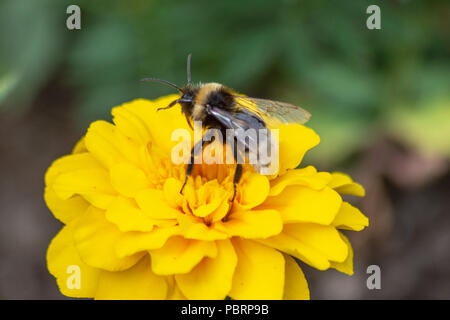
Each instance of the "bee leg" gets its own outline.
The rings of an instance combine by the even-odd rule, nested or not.
[[[242,176],[242,165],[239,163],[238,163],[235,170],[233,181],[233,186],[234,190],[233,197],[231,201],[233,203],[236,196],[236,186],[239,182]]]
[[[188,166],[186,170],[186,175],[185,180],[183,184],[181,189],[180,190],[180,194],[183,194],[183,190],[187,182],[188,178],[191,174],[192,168],[193,168],[193,164],[188,164]]]
[[[169,104],[169,105],[165,107],[161,107],[156,110],[158,111],[168,109],[172,107],[177,103],[179,102],[178,99],[173,101]]]
[[[238,149],[237,150],[238,144],[238,143],[236,139],[234,139],[235,149],[234,147],[233,154],[234,158],[236,162],[236,167],[233,180],[233,187],[234,191],[233,196],[231,202],[232,203],[234,202],[236,195],[237,184],[238,184],[242,176],[242,167],[243,159]]]
[[[180,194],[182,194],[189,177],[191,174],[193,169],[195,156],[196,156],[201,152],[203,148],[214,141],[214,137],[209,140],[205,140],[205,136],[199,141],[197,142],[191,150],[190,159],[190,161],[186,169],[186,173],[184,182],[180,191]]]
[[[198,150],[199,148],[201,152],[201,147],[202,146],[198,147],[199,143],[201,146],[202,142],[203,141],[200,141],[192,148],[190,156],[190,160],[186,169],[185,179],[179,194],[183,194],[183,191],[188,179],[192,172],[194,164],[194,159],[196,155],[196,151],[197,153],[199,152]]]

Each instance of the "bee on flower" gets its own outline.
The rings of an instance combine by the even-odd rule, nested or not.
[[[368,225],[368,220],[357,208],[342,200],[341,194],[364,196],[364,189],[347,175],[340,173],[319,172],[312,166],[298,168],[306,152],[318,144],[320,139],[313,130],[299,123],[278,123],[278,173],[264,176],[249,164],[243,163],[236,180],[236,164],[220,163],[174,163],[170,158],[177,141],[172,140],[173,131],[181,128],[193,133],[193,128],[176,106],[183,105],[183,94],[162,97],[153,101],[138,99],[112,109],[113,122],[95,121],[70,154],[56,160],[45,174],[45,200],[53,215],[65,225],[51,242],[47,254],[48,269],[55,278],[62,294],[72,297],[89,297],[97,299],[269,299],[309,299],[310,295],[306,279],[296,259],[320,270],[332,268],[348,274],[353,274],[353,251],[350,243],[341,229],[359,231]],[[79,286],[68,286],[67,267],[79,266]],[[158,112],[158,107],[175,106]]]

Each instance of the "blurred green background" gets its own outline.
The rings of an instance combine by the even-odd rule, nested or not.
[[[366,188],[368,195],[364,200],[351,199],[371,218],[371,228],[354,236],[356,256],[360,258],[353,279],[330,270],[328,275],[305,267],[314,298],[450,298],[450,185],[449,170],[450,144],[450,71],[449,49],[450,9],[448,1],[302,1],[298,0],[270,1],[130,1],[0,0],[0,110],[1,218],[4,222],[0,228],[0,298],[59,298],[56,285],[45,269],[45,249],[59,226],[42,202],[43,174],[52,160],[68,152],[94,119],[110,119],[111,107],[139,97],[151,99],[172,92],[171,88],[138,81],[144,77],[158,77],[183,85],[186,80],[186,56],[192,52],[192,76],[194,81],[218,81],[247,95],[289,102],[302,106],[313,114],[309,124],[321,137],[321,144],[307,155],[304,164],[313,164],[322,170],[341,170],[353,174]],[[365,268],[370,264],[379,264],[386,277],[386,286],[379,291],[369,291],[365,286]],[[381,7],[381,30],[368,30],[366,7],[375,3]],[[66,9],[72,3],[81,7],[81,30],[68,30]]]

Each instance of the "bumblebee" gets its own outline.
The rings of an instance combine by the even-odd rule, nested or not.
[[[310,113],[300,107],[287,103],[245,96],[237,94],[231,89],[218,83],[192,84],[190,69],[191,53],[187,60],[187,84],[181,88],[168,81],[155,78],[145,78],[140,81],[155,81],[171,86],[180,92],[181,96],[167,106],[157,109],[162,110],[170,108],[177,104],[181,104],[181,110],[192,129],[192,121],[201,121],[203,128],[220,130],[224,135],[227,129],[236,130],[246,130],[251,129],[266,130],[270,136],[269,127],[275,127],[284,123],[306,123],[310,117]],[[242,159],[248,158],[250,152],[257,152],[262,142],[259,138],[256,142],[258,148],[250,148],[250,139],[243,138],[236,134],[233,142],[242,147],[232,148],[234,157],[236,161],[236,167],[233,180],[234,193],[231,202],[236,198],[236,186],[239,182],[242,175]],[[191,150],[190,159],[186,169],[186,177],[180,192],[182,192],[193,169],[194,159],[202,150],[202,148],[214,141],[203,137]],[[253,163],[252,165],[258,172],[261,167],[260,163]]]

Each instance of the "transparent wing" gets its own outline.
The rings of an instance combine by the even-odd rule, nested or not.
[[[267,152],[263,155],[267,154],[271,155],[271,145],[269,141],[271,137],[270,131],[258,117],[250,113],[242,112],[231,113],[221,108],[214,108],[214,107],[209,110],[213,116],[228,129],[233,129],[233,136],[237,143],[236,146],[237,155],[236,156],[239,163],[243,163],[247,159],[252,166],[259,172],[263,168],[270,166],[270,160],[266,158],[261,157],[261,148],[266,148]],[[259,130],[266,130],[261,134]]]
[[[249,97],[244,96],[234,95],[235,100],[238,105],[254,113],[260,117],[270,126],[276,126],[283,123],[296,123],[305,124],[310,118],[311,114],[302,108],[289,103]]]

